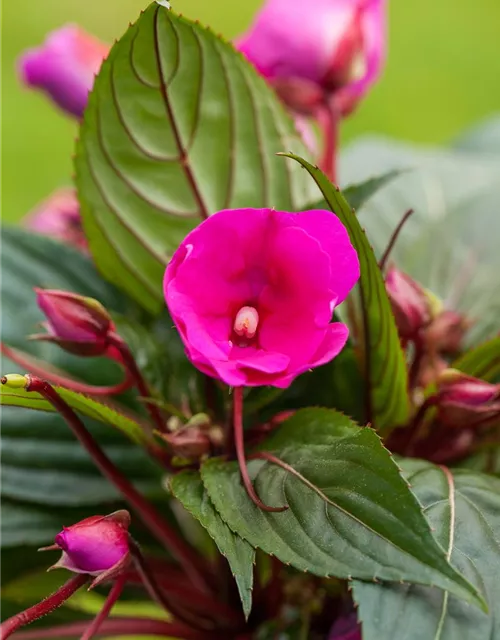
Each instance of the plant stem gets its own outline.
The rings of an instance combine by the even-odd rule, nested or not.
[[[80,640],[91,640],[97,633],[102,624],[106,619],[115,603],[119,598],[122,592],[126,582],[126,576],[122,575],[117,578],[112,587],[100,612],[96,616],[86,631],[82,635]]]
[[[104,621],[98,633],[98,637],[153,636],[176,638],[183,640],[224,640],[229,637],[218,633],[202,632],[192,629],[181,623],[144,618],[124,617],[114,617]],[[88,621],[78,621],[49,628],[35,629],[17,634],[14,640],[54,640],[58,638],[78,638],[88,625]]]
[[[267,505],[262,502],[256,493],[249,475],[245,456],[244,441],[243,418],[243,387],[236,387],[234,390],[234,436],[237,458],[243,483],[248,495],[257,507],[264,511],[271,512],[280,512],[284,511],[289,507],[286,505],[279,507],[272,507]]]
[[[92,396],[108,396],[120,394],[129,389],[135,383],[127,373],[123,380],[115,385],[105,386],[96,386],[77,381],[73,379],[55,371],[50,364],[44,362],[30,355],[1,343],[0,348],[1,353],[25,370],[28,371],[34,375],[42,377],[52,384],[59,386],[63,386],[72,391]]]
[[[129,547],[136,567],[144,586],[150,597],[168,613],[172,614],[182,622],[193,628],[197,628],[201,630],[207,628],[202,624],[200,624],[201,620],[194,615],[179,607],[172,602],[172,598],[168,597],[165,592],[160,586],[153,572],[141,552],[139,547],[135,541],[129,536]],[[213,623],[209,626],[213,628]]]
[[[204,591],[208,590],[204,568],[200,558],[170,527],[164,520],[160,514],[116,467],[103,451],[77,415],[73,410],[48,383],[38,378],[29,375],[25,377],[29,380],[27,391],[33,391],[37,392],[50,402],[59,413],[63,416],[77,438],[90,455],[102,474],[119,489],[129,503],[136,511],[146,525],[157,538],[164,545],[172,552],[191,579],[196,584]]]
[[[333,103],[325,103],[318,108],[317,115],[318,122],[322,133],[323,143],[323,148],[322,155],[319,161],[319,167],[332,182],[337,184],[337,157],[338,143],[339,125],[340,117],[337,109]]]
[[[388,244],[379,262],[379,269],[383,272],[389,257],[403,227],[406,222],[413,213],[413,209],[409,209],[403,216],[391,236]]]
[[[19,628],[32,622],[45,615],[50,613],[63,604],[80,588],[89,580],[88,574],[79,574],[74,576],[64,584],[55,592],[37,604],[15,615],[3,622],[0,628],[0,637],[5,640]]]
[[[160,410],[156,403],[147,401],[151,394],[150,390],[137,365],[133,355],[128,346],[118,334],[111,332],[107,335],[109,344],[117,349],[121,357],[128,374],[134,381],[140,394],[144,399],[148,410],[152,420],[160,432],[165,432],[165,423]]]

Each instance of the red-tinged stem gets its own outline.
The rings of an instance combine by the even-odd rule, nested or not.
[[[323,146],[322,155],[319,161],[319,167],[332,182],[337,184],[337,157],[340,117],[337,109],[334,104],[326,103],[317,110],[317,118],[321,130],[323,141]]]
[[[160,410],[156,403],[147,401],[151,396],[150,390],[128,346],[118,334],[111,332],[107,335],[109,344],[117,349],[121,357],[128,374],[134,381],[140,394],[144,399],[151,418],[157,429],[161,432],[165,432],[165,423]]]
[[[388,244],[379,262],[379,267],[382,272],[384,271],[389,257],[402,230],[406,222],[413,213],[414,211],[413,209],[409,209],[403,216],[391,236]]]
[[[202,624],[197,624],[201,621],[192,614],[174,604],[172,600],[160,586],[152,570],[143,556],[137,543],[129,536],[129,547],[137,570],[140,576],[144,586],[150,597],[167,612],[171,613],[175,617],[189,626],[202,630],[206,627]],[[209,626],[213,629],[213,623]]]
[[[172,552],[191,579],[196,584],[204,591],[208,590],[205,573],[205,569],[199,556],[171,529],[158,512],[117,468],[102,450],[74,411],[47,382],[38,378],[28,375],[29,383],[26,390],[37,392],[53,405],[56,410],[64,417],[76,437],[91,456],[94,462],[104,476],[118,488],[146,525],[157,538],[164,545]]]
[[[236,453],[242,480],[248,495],[257,507],[264,511],[271,512],[281,512],[287,510],[288,506],[273,507],[269,506],[262,502],[256,493],[249,475],[245,455],[244,440],[243,417],[243,387],[236,387],[234,390],[234,434]]]
[[[1,342],[0,347],[1,353],[10,359],[23,369],[36,376],[42,377],[53,385],[62,386],[70,390],[75,392],[93,396],[108,396],[121,394],[133,386],[134,381],[127,371],[124,380],[115,385],[105,386],[96,386],[77,381],[54,371],[50,364],[46,363],[19,350],[9,347]]]
[[[117,578],[112,587],[100,612],[96,616],[86,631],[82,635],[80,640],[91,640],[97,633],[102,624],[107,618],[111,610],[115,603],[119,598],[122,592],[126,582],[126,578],[122,575]]]
[[[192,629],[181,623],[144,618],[122,617],[113,617],[103,622],[96,637],[102,637],[153,636],[176,638],[182,640],[227,640],[228,636],[217,633],[202,632]],[[14,640],[55,640],[59,638],[79,638],[89,624],[86,620],[48,628],[36,629],[19,633],[14,636]]]
[[[177,579],[166,575],[158,570],[156,566],[151,569],[161,590],[165,592],[170,601],[174,600],[184,607],[201,614],[219,620],[228,621],[228,623],[235,626],[241,623],[242,619],[241,614],[234,610],[225,603],[209,596],[190,586],[185,586]],[[126,575],[129,582],[144,585],[143,579],[139,576],[137,571],[129,571]]]
[[[11,617],[1,624],[0,629],[0,636],[2,640],[5,640],[18,629],[23,626],[27,625],[41,617],[50,613],[63,604],[80,588],[89,580],[88,574],[79,574],[74,576],[63,585],[54,593],[35,605]]]

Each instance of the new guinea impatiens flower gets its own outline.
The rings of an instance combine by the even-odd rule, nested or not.
[[[120,510],[106,516],[92,516],[63,529],[55,538],[55,544],[41,549],[41,551],[54,550],[62,550],[62,556],[52,568],[64,568],[76,573],[86,573],[100,578],[92,582],[94,586],[105,579],[116,576],[128,563],[130,558],[128,529],[130,525],[130,514],[125,510]]]
[[[102,62],[107,54],[109,47],[76,25],[67,25],[50,33],[42,46],[28,50],[21,57],[19,61],[19,70],[22,81],[29,86],[40,89],[49,95],[59,107],[70,114],[79,118],[83,115],[87,102],[89,92],[93,86],[95,74],[99,71]]]
[[[344,116],[351,111],[379,75],[385,58],[386,37],[385,32],[385,0],[267,0],[250,29],[235,45],[252,62],[259,72],[273,84],[287,104],[293,108],[306,111],[327,96],[335,95],[339,109]]]
[[[283,388],[289,386],[297,375],[332,360],[346,344],[348,329],[344,324],[331,321],[334,308],[342,302],[359,278],[359,262],[346,230],[337,217],[329,211],[319,210],[291,213],[266,209],[221,210],[203,222],[187,236],[173,256],[165,272],[164,290],[167,306],[183,340],[188,357],[203,372],[232,386],[248,386],[271,385]]]

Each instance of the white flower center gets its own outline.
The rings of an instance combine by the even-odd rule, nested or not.
[[[259,322],[259,315],[256,309],[250,306],[243,306],[238,312],[235,319],[233,327],[235,334],[246,339],[250,339],[255,336]]]

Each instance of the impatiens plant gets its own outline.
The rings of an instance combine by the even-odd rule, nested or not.
[[[20,64],[22,80],[41,89],[80,123],[75,159],[75,187],[55,194],[25,220],[25,229],[3,229],[2,525],[3,577],[2,639],[123,637],[199,640],[375,640],[391,638],[455,640],[500,638],[500,350],[496,244],[485,237],[477,262],[468,267],[467,249],[476,250],[480,216],[489,216],[477,193],[498,184],[490,149],[483,157],[469,137],[464,148],[425,157],[444,194],[459,192],[440,219],[427,215],[417,183],[425,172],[411,154],[387,150],[387,143],[364,142],[339,159],[336,130],[378,76],[385,53],[385,2],[326,0],[296,3],[268,0],[250,30],[233,44],[178,15],[164,2],[152,3],[111,49],[72,26],[51,34],[44,46],[25,55]],[[462,185],[469,178],[475,182],[472,201]],[[321,149],[309,136],[321,133]],[[454,269],[443,269],[441,254]]]

